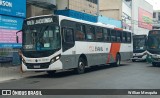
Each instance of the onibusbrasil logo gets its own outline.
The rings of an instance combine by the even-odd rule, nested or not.
[[[12,2],[7,1],[3,0],[0,0],[0,6],[8,7],[12,7],[13,6]]]

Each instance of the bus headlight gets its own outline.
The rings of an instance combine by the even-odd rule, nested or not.
[[[57,55],[59,56],[55,56],[55,57],[51,59],[51,64],[55,62],[60,59],[61,55]]]
[[[53,57],[51,60],[51,64],[55,62],[55,59]]]

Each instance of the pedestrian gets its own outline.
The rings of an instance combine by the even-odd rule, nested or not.
[[[22,52],[20,48],[18,51],[20,62],[20,72],[23,73],[22,66]]]

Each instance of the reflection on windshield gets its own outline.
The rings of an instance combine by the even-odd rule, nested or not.
[[[149,49],[160,49],[160,36],[150,36],[148,40],[149,43],[148,44]]]
[[[59,49],[61,45],[60,42],[61,38],[60,40],[60,36],[59,27],[57,26],[45,26],[39,27],[41,26],[35,27],[31,26],[33,27],[26,27],[23,33],[23,48],[24,50],[33,51],[37,51],[52,50]]]
[[[135,37],[133,45],[134,49],[135,50],[145,50],[146,48],[145,43],[145,39],[143,38],[140,39],[136,38]]]

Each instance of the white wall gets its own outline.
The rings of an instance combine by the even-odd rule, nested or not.
[[[57,0],[57,9],[60,10],[65,10],[63,9],[68,8],[68,0]]]
[[[131,12],[131,7],[128,6],[128,5],[126,5],[126,3],[122,2],[122,21],[125,20],[125,23],[128,25],[126,29],[129,29],[129,25],[131,27],[131,16],[132,14],[131,14],[132,12]],[[128,16],[130,16],[128,17]],[[129,17],[130,17],[130,18]]]
[[[137,22],[133,22],[132,24],[133,28],[133,33],[137,35],[146,34],[148,35],[148,31],[150,30],[147,29],[138,27],[138,23],[137,24],[138,21],[138,18],[139,14],[138,11],[139,7],[146,11],[149,11],[147,12],[152,13],[153,16],[153,6],[144,0],[131,0],[133,1],[132,6],[133,10],[132,11],[132,20],[133,20],[137,21]]]

